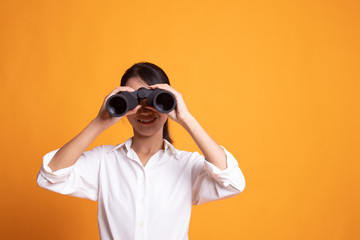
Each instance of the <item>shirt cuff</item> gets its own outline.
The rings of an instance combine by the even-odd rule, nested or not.
[[[45,178],[52,183],[55,183],[64,181],[69,177],[71,170],[74,167],[72,166],[58,170],[54,172],[53,172],[48,165],[52,159],[59,149],[57,149],[46,154],[43,158],[43,164],[41,168],[40,172],[44,178]]]
[[[225,187],[229,186],[232,182],[234,171],[234,169],[238,168],[238,163],[232,154],[225,149],[225,148],[221,146],[222,147],[224,151],[226,156],[227,168],[223,170],[220,169],[211,163],[207,161],[205,161],[205,168],[208,173],[209,174],[218,182],[225,186]]]

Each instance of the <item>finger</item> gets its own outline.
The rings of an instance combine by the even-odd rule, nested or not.
[[[137,112],[141,107],[141,105],[137,105],[135,108],[129,111],[124,115],[126,116],[136,114]]]
[[[155,85],[150,85],[149,88],[152,89],[160,88],[161,89],[171,88],[170,85],[166,84],[153,84]]]
[[[108,94],[105,98],[105,100],[109,99],[112,96],[119,93],[120,92],[125,92],[123,91],[131,92],[136,91],[130,87],[126,86],[119,86],[117,87]]]
[[[178,93],[174,88],[167,84],[154,84],[156,85],[151,85],[150,88],[153,89],[160,89],[168,91],[174,94],[175,95],[179,95],[179,91]]]
[[[136,91],[130,87],[126,86],[118,86],[120,87],[116,87],[111,93],[118,93],[122,91],[126,91],[131,92]]]

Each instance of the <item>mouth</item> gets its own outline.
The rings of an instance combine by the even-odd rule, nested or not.
[[[156,117],[152,118],[142,119],[137,119],[137,121],[141,123],[146,125],[151,124],[158,118]]]

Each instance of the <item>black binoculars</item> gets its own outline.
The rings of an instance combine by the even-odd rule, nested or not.
[[[120,92],[112,96],[107,100],[106,104],[106,108],[109,114],[114,117],[120,117],[124,115],[129,111],[133,109],[138,105],[139,105],[141,100],[147,99],[147,105],[155,108],[158,112],[163,113],[169,113],[175,108],[176,104],[176,100],[174,95],[170,92],[165,90],[159,89],[149,89],[142,87],[137,90],[133,92]]]

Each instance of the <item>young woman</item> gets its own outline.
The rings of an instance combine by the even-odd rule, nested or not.
[[[101,239],[144,239],[155,240],[188,239],[188,232],[191,210],[190,206],[233,196],[243,191],[245,186],[245,180],[236,160],[227,150],[217,144],[204,130],[196,120],[189,112],[180,93],[170,87],[168,78],[163,70],[154,64],[143,62],[134,65],[126,71],[121,81],[121,86],[116,88],[106,97],[98,114],[82,132],[61,148],[45,155],[42,167],[38,175],[37,182],[39,186],[55,192],[98,201],[98,220]],[[162,89],[171,92],[175,97],[177,105],[173,111],[167,114],[159,113],[153,108],[147,105],[146,100],[142,100],[136,108],[130,111],[126,115],[133,128],[133,137],[121,144],[114,146],[108,145],[96,147],[89,151],[85,151],[94,139],[105,130],[120,120],[122,117],[111,117],[106,110],[106,102],[109,97],[121,91],[134,92],[141,87],[152,89]],[[169,117],[186,129],[202,152],[203,156],[196,152],[181,151],[174,148],[168,132],[167,123]]]

